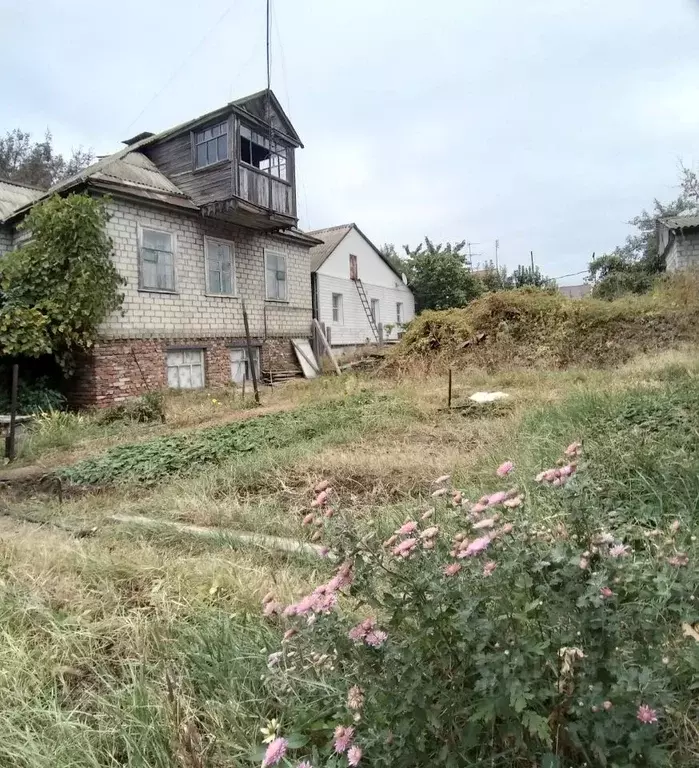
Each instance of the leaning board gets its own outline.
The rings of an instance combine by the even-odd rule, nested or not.
[[[312,351],[309,340],[302,338],[292,339],[292,344],[305,378],[311,379],[317,377],[320,373],[320,368]]]

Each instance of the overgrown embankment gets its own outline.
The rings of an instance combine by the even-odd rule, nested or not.
[[[411,323],[394,355],[393,366],[422,360],[433,366],[461,359],[487,368],[507,364],[562,367],[591,365],[598,366],[618,364],[637,354],[682,343],[699,341],[699,278],[695,275],[683,275],[664,281],[652,294],[625,297],[614,301],[589,299],[571,300],[555,292],[536,289],[523,289],[490,293],[461,309],[424,312]]]

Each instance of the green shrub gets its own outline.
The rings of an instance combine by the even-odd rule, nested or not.
[[[18,389],[18,413],[23,414],[34,414],[46,411],[56,411],[65,407],[66,400],[62,393],[53,386],[49,377],[39,377],[32,381],[27,381],[20,379]],[[0,393],[0,412],[9,413],[11,399],[9,390],[3,389]]]
[[[165,422],[165,405],[163,393],[159,391],[153,391],[128,401],[105,409],[98,413],[98,423],[109,424],[121,421],[143,423],[158,421]]]
[[[355,533],[352,513],[334,499],[335,516],[325,522],[327,542],[343,563],[334,577],[289,607],[267,601],[265,612],[287,635],[269,657],[268,691],[278,699],[279,738],[290,736],[289,760],[309,759],[315,767],[347,765],[347,755],[335,755],[336,729],[354,728],[350,741],[364,753],[361,764],[380,767],[453,766],[580,768],[593,766],[662,768],[695,766],[699,740],[684,726],[699,716],[696,691],[699,686],[699,573],[696,568],[696,500],[699,496],[699,389],[686,379],[663,392],[640,390],[613,397],[603,394],[576,396],[558,409],[543,409],[526,420],[518,443],[522,462],[513,475],[473,494],[517,484],[526,494],[523,506],[508,507],[494,499],[486,510],[453,508],[449,493],[435,500],[432,514],[421,520],[425,507],[417,508],[412,524],[384,543]],[[554,464],[564,441],[582,437],[586,448],[569,482],[558,487],[532,482],[536,471]]]
[[[398,365],[420,359],[430,362],[447,361],[462,358],[483,366],[496,366],[503,363],[538,364],[560,366],[617,364],[640,352],[656,348],[666,348],[674,343],[699,340],[699,281],[696,275],[683,275],[661,280],[652,294],[625,297],[614,301],[592,299],[572,300],[554,292],[529,288],[489,293],[461,309],[423,312],[413,320],[394,352],[393,364]]]

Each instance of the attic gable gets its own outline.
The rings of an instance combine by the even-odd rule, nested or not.
[[[268,101],[271,114],[271,122],[273,130],[287,137],[300,147],[304,147],[301,140],[276,97],[272,91],[264,90],[230,103],[240,115],[247,114],[259,121],[267,124]]]

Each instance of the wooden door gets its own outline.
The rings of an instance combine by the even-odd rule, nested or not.
[[[349,257],[350,267],[350,280],[357,280],[358,278],[357,256],[351,253]]]

